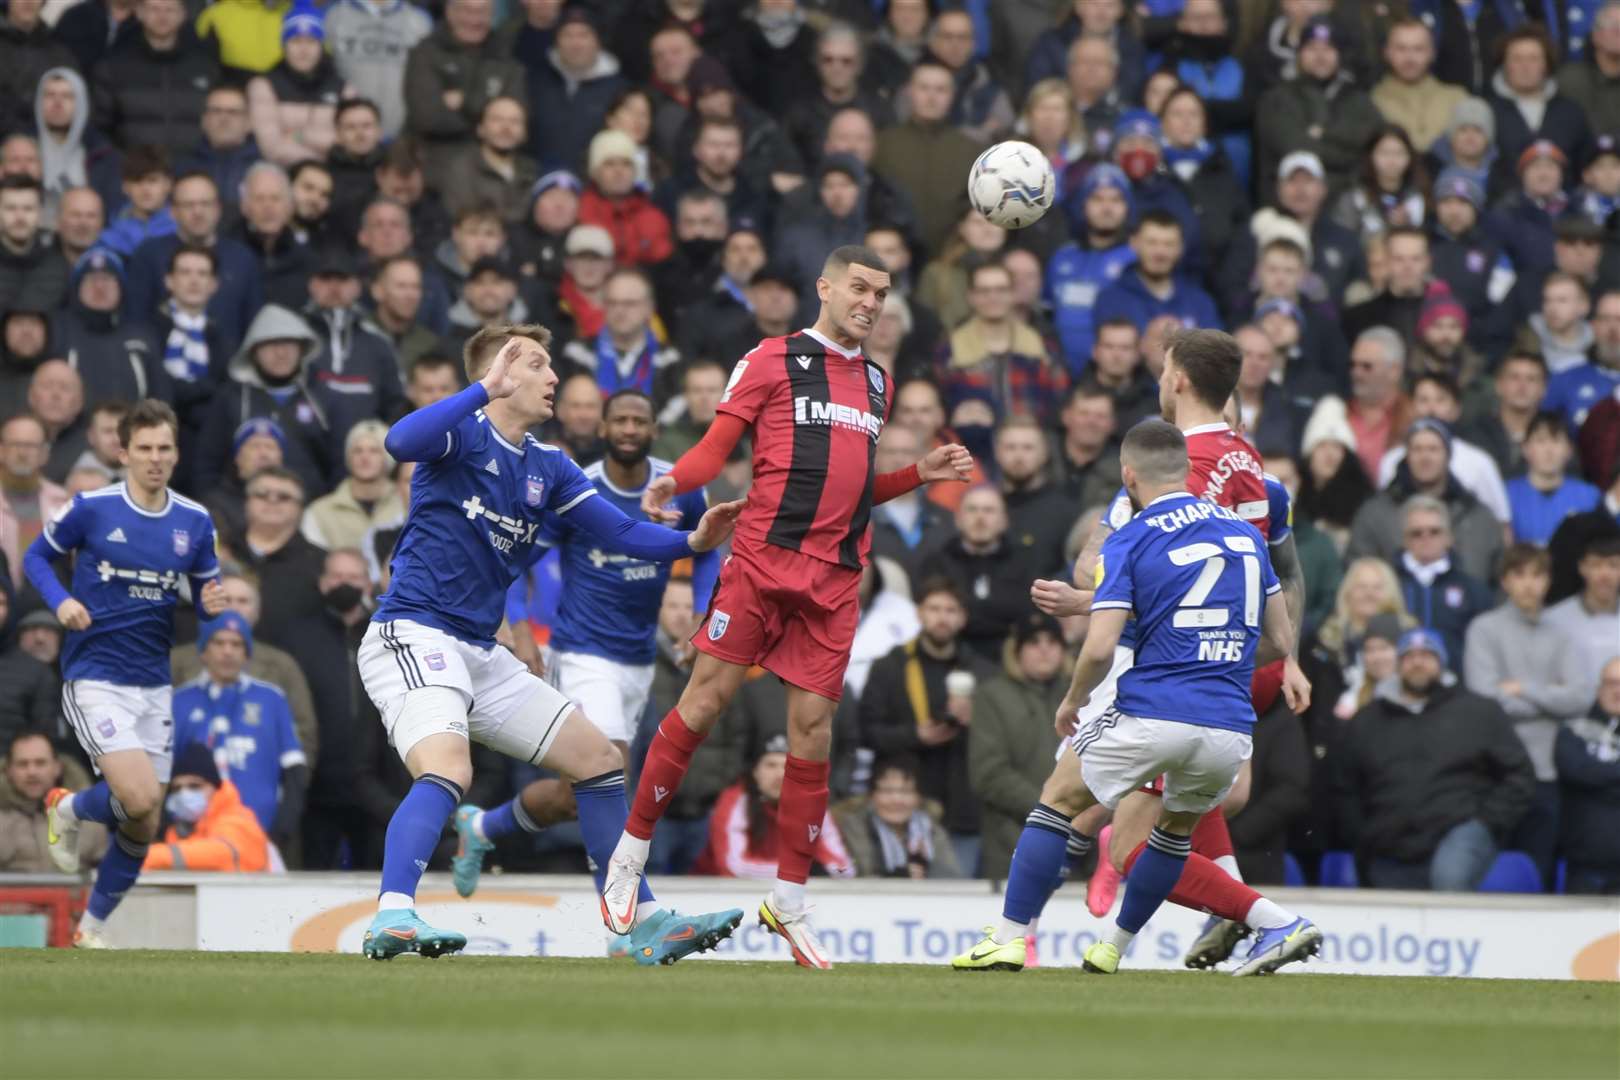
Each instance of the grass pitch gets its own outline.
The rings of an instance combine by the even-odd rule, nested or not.
[[[693,963],[647,970],[625,961],[456,957],[369,962],[357,956],[148,952],[86,953],[55,951],[0,953],[0,1077],[519,1077],[1053,1077],[1620,1077],[1620,984],[1299,975],[1245,980],[1203,973],[1127,973],[1107,979],[1066,970],[973,974],[913,966],[845,966],[827,974],[800,971],[787,964]]]

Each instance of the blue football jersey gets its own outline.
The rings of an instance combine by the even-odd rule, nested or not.
[[[1106,541],[1099,557],[1094,610],[1120,609],[1134,614],[1137,624],[1135,664],[1120,677],[1117,698],[1118,709],[1128,715],[1248,732],[1256,721],[1249,692],[1267,597],[1281,590],[1260,531],[1228,510],[1182,492],[1158,498]]]
[[[216,686],[206,673],[174,691],[171,710],[175,721],[174,745],[177,750],[191,742],[203,742],[213,753],[222,774],[236,786],[244,804],[253,811],[263,829],[272,829],[279,803],[281,770],[308,762],[295,732],[291,707],[277,686],[243,675],[232,686]]]
[[[522,447],[503,439],[480,409],[447,432],[445,451],[437,460],[419,463],[412,478],[409,514],[391,559],[391,588],[380,598],[375,620],[406,619],[442,630],[462,641],[491,647],[503,616],[508,588],[545,550],[537,541],[549,517],[565,514],[597,491],[568,456],[526,434]]]
[[[559,547],[562,588],[550,641],[554,650],[589,654],[630,665],[650,665],[655,659],[658,612],[671,571],[671,563],[650,561],[607,550],[598,539],[564,518],[554,518],[543,528],[539,543]],[[607,481],[603,462],[596,462],[583,471],[601,496],[634,520],[649,520],[640,507],[642,489],[621,490]],[[702,488],[677,496],[673,502],[683,515],[673,528],[695,530],[708,505]],[[671,471],[671,463],[651,458],[648,482]]]
[[[155,513],[138,507],[122,483],[77,495],[45,526],[42,536],[58,556],[77,551],[69,592],[91,613],[91,626],[65,634],[60,665],[65,680],[90,679],[128,686],[150,687],[170,685],[170,653],[174,639],[173,612],[183,582],[189,577],[194,598],[219,572],[213,523],[206,508],[171,491],[165,509]]]

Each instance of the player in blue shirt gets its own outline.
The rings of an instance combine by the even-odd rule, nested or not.
[[[598,867],[606,867],[627,816],[621,754],[567,697],[535,675],[511,652],[496,645],[508,588],[542,553],[541,537],[549,521],[561,516],[596,537],[607,551],[664,562],[714,548],[730,535],[741,501],[709,509],[691,534],[628,518],[605,500],[569,458],[526,433],[552,416],[557,378],[547,351],[550,332],[539,326],[491,325],[470,337],[463,350],[471,387],[399,420],[387,434],[387,449],[398,461],[415,461],[409,512],[391,561],[391,580],[358,651],[359,674],[414,782],[387,829],[378,913],[364,936],[364,954],[382,960],[406,951],[434,957],[466,947],[465,935],[430,927],[414,910],[415,890],[441,833],[472,777],[469,738],[522,761],[543,765],[568,777],[588,853]],[[668,963],[722,941],[741,920],[740,909],[698,917],[677,916],[659,907],[646,890],[630,937],[638,963]]]
[[[200,626],[198,645],[205,671],[176,690],[173,697],[176,749],[197,741],[208,747],[222,776],[230,780],[271,840],[284,850],[301,821],[309,775],[307,759],[296,734],[291,708],[281,688],[246,675],[244,670],[253,648],[252,632],[246,620],[238,612],[228,611]]]
[[[114,831],[73,943],[80,948],[105,948],[103,925],[135,880],[158,828],[173,752],[169,656],[173,641],[173,608],[187,582],[198,611],[206,619],[224,610],[213,524],[205,508],[167,489],[178,459],[178,422],[171,408],[159,401],[145,399],[119,422],[120,459],[127,469],[124,482],[78,495],[52,519],[24,555],[25,573],[68,631],[62,648],[63,711],[102,779],[76,796],[59,787],[47,794],[47,837],[52,860],[63,872],[78,873],[78,824],[92,820]],[[71,593],[61,585],[51,564],[76,551]]]
[[[671,565],[608,551],[601,541],[563,516],[547,522],[536,544],[559,549],[562,589],[552,624],[549,674],[556,689],[581,706],[585,715],[625,754],[647,703],[653,679],[658,615]],[[631,519],[647,520],[640,497],[650,481],[670,471],[670,463],[649,456],[657,429],[652,400],[638,390],[617,391],[605,402],[602,427],[608,455],[583,470],[599,494]],[[484,856],[499,838],[521,831],[532,833],[574,815],[566,788],[554,781],[536,780],[507,803],[488,812],[470,804],[459,808],[454,818],[460,844],[452,865],[456,889],[464,897],[476,890]],[[694,596],[701,612],[715,581],[719,556],[711,550],[694,558]],[[696,528],[708,506],[704,491],[698,489],[675,498],[682,528]]]
[[[1186,440],[1173,425],[1148,420],[1129,431],[1121,449],[1122,472],[1136,515],[1103,542],[1091,619],[1071,690],[1058,711],[1056,727],[1074,751],[1063,755],[1034,813],[1050,818],[1054,827],[1025,829],[1016,858],[1030,856],[1024,845],[1046,848],[1043,861],[1061,862],[1070,820],[1094,804],[1112,807],[1141,785],[1163,776],[1163,807],[1144,851],[1132,868],[1114,937],[1087,950],[1086,969],[1112,973],[1121,953],[1177,884],[1190,851],[1190,834],[1200,818],[1223,800],[1251,752],[1250,732],[1255,720],[1249,689],[1255,665],[1288,656],[1294,638],[1285,602],[1267,600],[1282,593],[1260,532],[1231,511],[1188,494]],[[1307,954],[1321,941],[1315,928],[1262,897],[1248,914],[1260,936],[1239,974],[1260,973]],[[1077,729],[1077,714],[1115,664],[1115,650],[1132,615],[1136,622],[1135,662],[1120,675],[1114,705]],[[1025,923],[1004,919],[970,955],[982,962],[1010,949],[1018,952],[1010,966],[1021,966]]]

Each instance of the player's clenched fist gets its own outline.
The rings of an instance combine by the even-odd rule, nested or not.
[[[220,615],[226,608],[226,597],[222,586],[218,580],[211,580],[202,587],[201,594],[201,600],[204,612],[211,618]]]
[[[676,495],[676,481],[672,475],[665,474],[651,481],[643,491],[641,499],[641,508],[652,522],[668,525],[672,525],[680,520],[683,512],[671,506],[666,506]]]
[[[746,504],[745,498],[715,505],[705,512],[696,529],[689,534],[688,543],[694,552],[702,552],[714,549],[727,540],[733,531],[736,521]]]
[[[1089,614],[1093,593],[1080,591],[1062,580],[1037,579],[1031,585],[1031,599],[1035,606],[1041,611],[1059,618],[1074,617]]]
[[[499,351],[485,375],[480,381],[491,401],[509,396],[517,390],[517,381],[511,374],[513,366],[521,354],[525,338],[513,337]]]
[[[957,444],[948,444],[931,450],[918,464],[919,477],[925,483],[945,481],[968,482],[971,478],[973,467],[973,458],[966,448]]]
[[[87,629],[91,624],[91,617],[84,605],[77,600],[70,597],[62,602],[56,610],[56,616],[59,622],[67,629],[73,631],[81,631]]]

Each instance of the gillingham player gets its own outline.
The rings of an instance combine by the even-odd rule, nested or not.
[[[608,551],[599,539],[563,516],[550,519],[535,542],[541,548],[556,546],[561,554],[561,594],[552,626],[550,676],[561,693],[580,705],[586,717],[625,754],[647,703],[653,681],[658,616],[671,565]],[[671,463],[649,456],[658,428],[651,398],[636,390],[619,390],[605,402],[602,429],[608,455],[583,470],[599,495],[632,519],[647,520],[640,499],[649,482],[671,471]],[[533,781],[510,801],[488,812],[469,804],[458,809],[454,818],[460,844],[452,865],[455,885],[461,896],[471,896],[476,889],[484,856],[499,838],[521,831],[532,833],[574,815],[567,788],[553,780]],[[719,560],[716,551],[699,554],[693,561],[693,594],[700,612],[713,587]],[[696,528],[708,505],[702,488],[676,497],[681,528]]]
[[[1162,808],[1145,850],[1130,870],[1114,934],[1086,949],[1083,967],[1087,972],[1113,974],[1132,939],[1177,886],[1190,854],[1192,831],[1202,817],[1226,797],[1252,750],[1253,710],[1249,690],[1256,662],[1268,663],[1291,654],[1294,635],[1262,535],[1235,513],[1186,492],[1187,444],[1180,430],[1163,421],[1148,421],[1130,430],[1121,446],[1122,476],[1138,514],[1103,543],[1090,624],[1068,694],[1056,713],[1056,728],[1072,744],[1055,771],[1066,799],[1041,808],[1065,821],[1095,804],[1111,808],[1147,782],[1162,780]],[[1313,924],[1262,900],[1264,910],[1251,914],[1261,933],[1237,974],[1263,974],[1318,951],[1322,935]],[[1116,646],[1131,616],[1137,621],[1135,662],[1118,679],[1116,696],[1106,711],[1081,725],[1076,718],[1114,665]],[[1055,848],[1061,858],[1065,835],[1036,829],[1019,840]],[[990,954],[1001,947],[992,934],[979,948]]]
[[[1258,453],[1222,418],[1242,365],[1241,349],[1231,336],[1216,331],[1184,331],[1168,341],[1160,386],[1161,413],[1183,430],[1190,462],[1184,485],[1208,501],[1228,507],[1266,534],[1272,531],[1271,504]],[[1080,820],[1059,824],[1050,808],[1070,801],[1056,769],[1027,821],[1008,874],[1001,924],[992,931],[999,948],[993,955],[980,946],[958,955],[951,963],[960,970],[1021,970],[1027,954],[1025,937],[1010,930],[1033,923],[1060,882],[1064,863],[1085,850],[1109,813],[1099,808]],[[1262,896],[1233,877],[1235,869],[1195,851],[1172,900],[1240,926]],[[1142,851],[1160,809],[1157,790],[1128,794],[1115,813],[1109,858],[1126,869]],[[1284,598],[1293,620],[1303,611],[1303,580],[1290,531],[1282,526],[1270,553],[1282,577]],[[1059,581],[1036,581],[1031,590],[1036,607],[1061,617],[1087,613],[1090,594]],[[1103,539],[1129,521],[1132,507],[1125,492],[1096,528],[1076,564],[1076,581],[1090,581]],[[1113,686],[1132,661],[1135,626],[1128,624],[1116,651],[1115,663],[1078,721],[1083,725],[1107,710]],[[1226,831],[1224,819],[1217,810],[1195,832],[1195,847],[1220,857]],[[1281,674],[1282,690],[1296,709],[1308,704],[1309,684],[1290,657]],[[1054,859],[1046,838],[1033,834],[1062,831],[1065,844]],[[1209,960],[1210,965],[1229,954],[1239,937],[1205,930],[1225,943],[1226,953]],[[1211,952],[1194,947],[1200,957]],[[1223,851],[1232,850],[1227,836]]]
[[[816,283],[821,305],[815,327],[785,337],[767,339],[738,362],[707,434],[668,474],[649,484],[643,503],[651,514],[672,497],[713,480],[742,434],[752,431],[754,479],[735,539],[704,622],[692,639],[698,651],[690,681],[649,748],[626,829],[608,867],[603,902],[611,931],[622,932],[637,916],[637,891],[654,829],[699,745],[757,662],[787,683],[789,754],[777,813],[782,837],[775,888],[758,909],[761,923],[787,940],[797,964],[813,968],[831,967],[805,914],[805,885],[827,806],[831,727],[858,618],[857,592],[870,541],[870,507],[933,480],[967,480],[972,458],[962,446],[938,447],[914,466],[875,477],[874,449],[891,404],[892,384],[886,372],[859,352],[882,310],[891,279],[880,257],[866,248],[846,245],[831,252]]]
[[[621,754],[570,700],[530,671],[513,653],[495,644],[508,588],[542,552],[536,541],[551,517],[564,515],[615,552],[661,562],[711,549],[727,537],[743,504],[734,501],[709,510],[691,534],[631,520],[614,508],[564,454],[533,439],[527,429],[552,417],[557,379],[547,348],[550,331],[531,325],[490,325],[475,333],[463,348],[469,388],[403,418],[388,431],[387,448],[396,460],[419,462],[412,480],[410,509],[391,562],[392,579],[357,653],[361,678],[414,782],[387,829],[378,913],[364,936],[364,954],[382,960],[408,951],[434,957],[464,948],[465,935],[431,927],[414,912],[415,890],[442,831],[471,779],[470,740],[569,777],[586,848],[598,866],[606,866],[627,814]],[[628,931],[638,963],[667,963],[717,944],[741,921],[741,910],[685,918],[661,909],[643,883],[639,911]]]
[[[48,848],[54,864],[65,873],[78,873],[77,839],[80,822],[95,821],[113,829],[113,841],[101,863],[73,944],[82,948],[105,948],[104,923],[138,877],[149,843],[157,834],[173,753],[170,654],[173,643],[173,612],[182,582],[189,580],[197,611],[206,619],[225,610],[212,522],[205,508],[167,489],[178,459],[178,420],[167,404],[145,399],[119,421],[120,459],[127,471],[123,482],[79,495],[50,522],[24,555],[24,571],[68,631],[62,648],[63,711],[102,779],[76,796],[59,787],[46,794]],[[58,581],[50,563],[76,552],[71,595]]]

